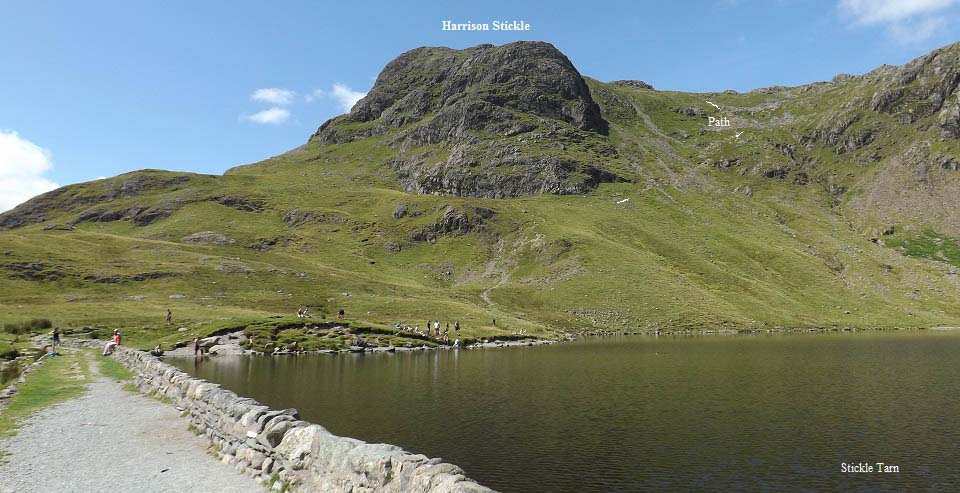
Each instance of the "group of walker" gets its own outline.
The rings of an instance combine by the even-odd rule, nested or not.
[[[401,336],[404,332],[417,334],[425,337],[441,339],[444,343],[449,341],[450,323],[446,322],[444,329],[441,331],[441,321],[427,321],[425,328],[421,329],[420,325],[411,326],[402,322],[398,322],[395,327],[397,331],[396,336]],[[455,334],[455,338],[454,347],[460,347],[460,338],[459,340],[460,326],[459,321],[455,321],[453,326]]]
[[[301,305],[298,309],[296,313],[297,317],[302,319],[305,318],[313,318],[308,312],[305,305]],[[338,320],[343,320],[345,316],[345,312],[342,308],[338,310],[337,317]]]
[[[112,333],[111,338],[106,344],[103,351],[103,356],[108,356],[112,354],[121,343],[121,335],[119,330],[115,329]],[[52,344],[48,353],[48,355],[59,355],[62,344],[61,339],[61,330],[59,327],[55,327],[50,334],[52,337]]]

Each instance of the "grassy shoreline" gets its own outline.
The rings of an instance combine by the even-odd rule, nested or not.
[[[0,411],[0,437],[9,436],[15,433],[22,420],[41,410],[82,395],[85,391],[86,386],[92,379],[91,359],[93,355],[88,351],[69,350],[58,356],[46,358],[17,388],[17,392]]]

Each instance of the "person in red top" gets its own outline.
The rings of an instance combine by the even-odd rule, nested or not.
[[[119,346],[121,342],[121,338],[119,330],[114,330],[111,341],[107,343],[104,349],[103,356],[107,356],[113,353],[118,346]]]

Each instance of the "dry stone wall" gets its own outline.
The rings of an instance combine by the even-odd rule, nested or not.
[[[332,434],[319,425],[300,420],[296,409],[272,409],[250,398],[242,397],[213,383],[193,377],[145,352],[122,348],[111,356],[135,373],[135,383],[139,391],[171,401],[189,416],[191,429],[209,439],[221,460],[269,487],[280,490],[286,485],[290,491],[361,492],[488,492],[493,491],[467,478],[459,467],[423,455],[410,453],[394,445],[369,443]],[[70,344],[100,349],[102,342],[70,340]]]

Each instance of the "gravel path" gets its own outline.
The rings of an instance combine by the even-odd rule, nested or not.
[[[5,451],[0,468],[0,492],[80,492],[103,491],[174,492],[265,492],[264,488],[206,453],[207,441],[187,430],[188,423],[174,407],[141,395],[126,391],[115,381],[100,377],[89,385],[89,392],[83,396],[41,411],[23,422],[17,435],[0,441],[0,448]]]

